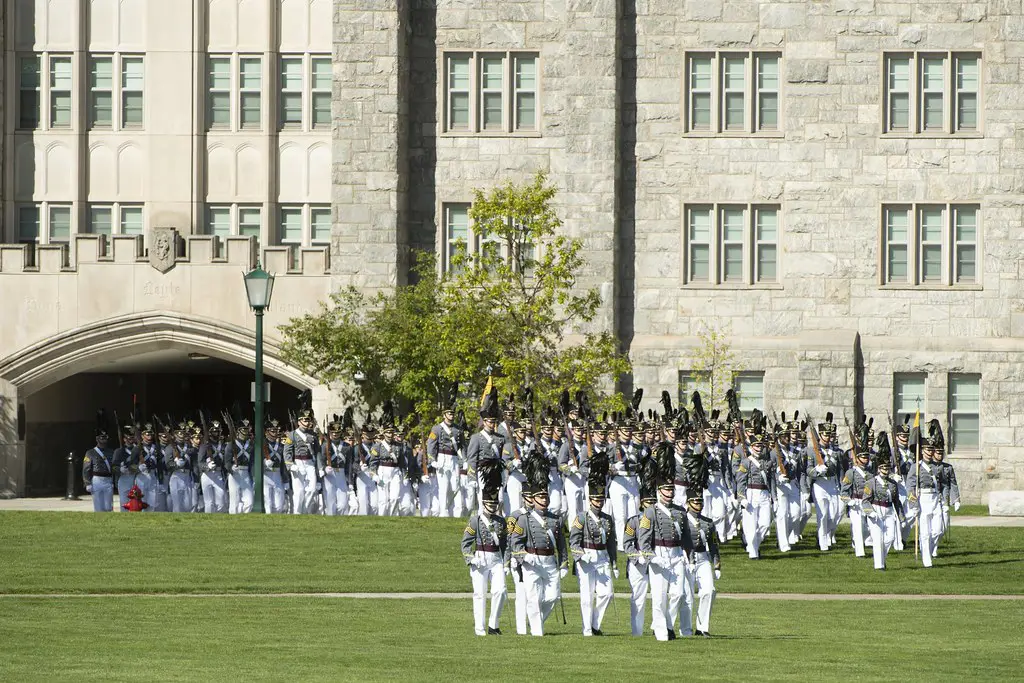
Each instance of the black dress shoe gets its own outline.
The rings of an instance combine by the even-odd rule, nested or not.
[[[676,638],[676,634],[674,630],[669,630],[668,633],[668,640],[675,640]]]
[[[487,630],[487,634],[490,635],[502,635],[502,633],[499,628],[490,628],[490,626]]]
[[[593,629],[592,631],[592,635],[595,636],[603,636],[603,632],[601,630],[597,629]]]
[[[697,630],[699,631],[695,631],[695,635],[706,638],[711,638],[711,636],[709,633],[701,631]]]

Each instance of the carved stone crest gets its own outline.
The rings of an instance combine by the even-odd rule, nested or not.
[[[174,267],[176,254],[177,232],[174,227],[153,227],[150,234],[149,261],[151,267],[164,274]]]

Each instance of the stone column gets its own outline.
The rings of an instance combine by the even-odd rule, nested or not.
[[[0,378],[0,498],[18,497],[24,494],[26,466],[24,443],[19,440],[17,425],[18,392],[16,386]]]

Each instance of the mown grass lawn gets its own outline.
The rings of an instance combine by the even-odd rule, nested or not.
[[[567,627],[553,614],[545,638],[520,637],[513,634],[511,603],[503,616],[504,637],[473,637],[470,600],[373,600],[235,596],[223,597],[0,598],[0,680],[20,682],[62,680],[95,681],[150,680],[169,681],[367,681],[596,680],[600,681],[667,680],[1007,680],[1019,678],[1024,662],[1019,640],[1024,623],[1021,602],[899,601],[717,601],[712,618],[713,638],[658,643],[651,637],[633,638],[628,635],[628,603],[620,599],[605,619],[605,638],[582,639],[577,602],[566,600]]]
[[[458,547],[465,521],[450,519],[139,514],[134,515],[40,512],[0,512],[0,593],[384,592],[468,592],[471,585]],[[814,546],[812,523],[802,543],[785,555],[778,553],[773,536],[766,540],[760,561],[749,561],[736,539],[724,547],[720,592],[1024,594],[1024,528],[955,528],[940,547],[940,556],[931,570],[920,568],[911,549],[890,555],[888,571],[873,571],[870,556],[856,559],[849,547],[848,527],[841,527],[837,549],[823,555]],[[576,590],[576,580],[570,575],[563,584],[568,592]],[[625,571],[616,589],[626,591]]]

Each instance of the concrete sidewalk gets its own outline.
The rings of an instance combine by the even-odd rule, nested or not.
[[[92,502],[90,497],[84,497],[78,501],[68,501],[61,498],[23,498],[0,500],[0,511],[79,511],[92,512]],[[963,527],[1024,527],[1024,517],[992,516],[975,516],[966,515],[952,517],[952,526]],[[842,523],[848,523],[848,519],[844,517]]]

